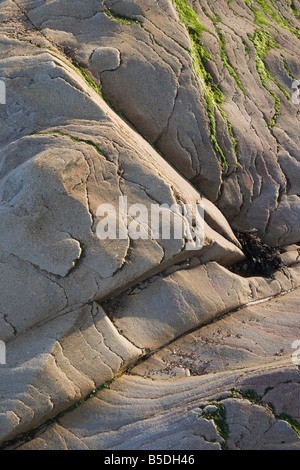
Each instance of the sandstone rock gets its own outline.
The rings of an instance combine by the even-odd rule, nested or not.
[[[66,449],[153,450],[192,450],[219,450],[223,448],[234,450],[299,449],[300,438],[287,421],[275,417],[269,408],[260,403],[253,403],[241,396],[226,398],[226,391],[240,389],[245,381],[262,381],[268,373],[256,369],[244,371],[226,372],[197,377],[172,380],[168,382],[132,376],[125,376],[115,382],[109,390],[103,390],[72,412],[64,415],[58,422],[39,432],[33,440],[19,448],[23,450]],[[299,372],[289,366],[280,369],[282,383],[294,373],[294,381],[298,380]]]
[[[229,368],[243,368],[261,364],[271,364],[284,359],[291,361],[293,352],[292,344],[300,336],[299,327],[299,289],[290,293],[261,303],[257,302],[209,324],[175,341],[155,354],[147,361],[135,367],[132,372],[139,375],[154,378],[158,377],[168,379],[182,375],[177,370],[189,369],[191,374],[202,375],[219,371],[225,371]],[[265,380],[265,388],[273,384]],[[119,321],[115,323],[119,328]],[[252,390],[256,388],[251,384]],[[186,314],[183,318],[188,318]],[[222,298],[226,297],[223,293]],[[261,393],[261,389],[257,392]]]
[[[293,450],[299,449],[299,437],[295,431],[291,428],[287,422],[275,419],[271,411],[265,408],[248,402],[244,400],[228,399],[221,402],[225,409],[226,415],[226,421],[228,428],[227,448],[231,450],[275,450],[279,448]]]
[[[30,29],[39,28],[41,33],[30,31],[29,36],[32,41],[41,34],[54,46],[60,48],[83,67],[89,76],[101,85],[106,98],[162,151],[170,162],[206,196],[218,206],[236,229],[258,229],[261,236],[272,245],[299,242],[299,180],[296,175],[299,170],[299,119],[296,106],[291,100],[293,82],[299,75],[297,20],[284,4],[269,5],[268,9],[253,4],[219,1],[217,7],[213,0],[203,3],[197,2],[162,0],[154,3],[149,0],[127,2],[95,1],[80,5],[76,2],[66,4],[64,0],[45,2],[17,0],[13,8],[18,5],[24,9],[30,22]],[[202,31],[200,38],[205,58],[199,61],[193,40],[191,22]],[[213,93],[223,94],[225,100],[219,104],[217,94],[213,106],[207,103],[206,90],[214,82]],[[185,14],[180,13],[180,4],[186,5]],[[259,48],[262,42],[266,43],[265,49]]]
[[[7,344],[7,365],[1,372],[0,394],[1,398],[0,411],[0,442],[9,439],[37,427],[86,397],[94,390],[112,378],[133,363],[141,356],[142,352],[120,335],[99,306],[95,305],[85,307],[59,317],[18,336]]]
[[[299,372],[293,346],[299,335],[299,114],[295,100],[291,100],[292,85],[299,72],[299,24],[294,8],[284,4],[232,2],[157,0],[125,1],[3,0],[0,5],[0,80],[6,91],[6,103],[0,105],[1,130],[0,135],[0,340],[5,349],[7,362],[0,361],[0,442],[3,448],[50,449],[299,449]],[[203,243],[190,247],[188,229],[179,237],[158,235],[146,216],[138,226],[146,238],[133,237],[131,231],[142,203],[148,217],[154,204],[171,216],[171,230],[179,216],[170,207],[191,207],[190,231],[196,224],[196,204],[204,205]],[[234,231],[255,229],[264,243],[275,246],[282,265],[277,272],[248,275],[247,259]],[[101,240],[99,222],[109,208],[107,220],[120,228],[117,236]],[[131,208],[126,216],[119,201]],[[25,445],[19,438],[29,431]]]
[[[104,309],[122,334],[139,347],[146,348],[152,350],[160,347],[183,334],[209,322],[222,315],[244,305],[257,302],[293,288],[295,284],[299,286],[295,276],[295,282],[290,277],[295,273],[291,270],[286,276],[280,273],[274,279],[264,283],[258,278],[241,278],[214,263],[208,263],[202,266],[186,270],[180,270],[168,276],[154,279],[153,282],[141,284],[138,289],[123,294],[103,304]],[[283,299],[290,299],[291,310],[286,309],[285,301],[275,300],[272,321],[276,322],[276,310],[287,314],[287,322],[291,322],[290,341],[294,332],[295,321],[292,317],[294,310],[297,318],[299,294],[298,290]],[[259,334],[252,325],[250,330],[254,337]],[[252,306],[246,311],[245,318],[251,316]],[[219,355],[215,347],[215,352],[209,351],[213,355]],[[266,307],[272,310],[273,302]],[[278,328],[283,327],[279,318]],[[228,328],[224,324],[224,332]],[[254,306],[254,311],[260,308]],[[236,345],[238,350],[240,346]]]
[[[120,196],[127,196],[128,204],[141,203],[149,209],[152,204],[196,203],[205,201],[195,189],[170,167],[150,145],[115,114],[70,63],[66,63],[56,54],[37,49],[3,37],[1,47],[15,55],[14,60],[4,57],[1,63],[2,76],[9,84],[7,105],[0,111],[5,119],[1,135],[1,171],[0,192],[1,202],[1,271],[3,278],[1,286],[1,340],[6,342],[8,360],[3,375],[1,440],[7,440],[38,425],[85,396],[91,390],[109,380],[143,352],[120,336],[120,341],[128,345],[127,351],[115,364],[114,351],[120,347],[118,335],[113,336],[112,355],[106,359],[98,340],[92,339],[98,354],[94,357],[93,348],[81,346],[81,334],[67,330],[58,322],[87,310],[94,299],[100,302],[190,256],[185,238],[132,240],[128,233],[128,223],[118,215],[118,221],[126,236],[121,239],[99,240],[96,230],[99,218],[97,211],[100,204],[113,204],[117,209]],[[242,260],[244,256],[226,218],[207,200],[209,218],[213,227],[206,224],[204,247],[192,252],[204,262],[211,257],[226,265]],[[27,360],[21,352],[33,337],[37,337],[35,350],[29,349]],[[57,328],[57,338],[53,339],[52,328]],[[77,347],[85,352],[76,357]],[[103,326],[111,321],[104,315]],[[63,352],[59,343],[66,338]],[[50,339],[44,342],[40,339],[45,336]],[[90,363],[90,354],[95,362]]]
[[[10,117],[3,127],[2,142],[2,157],[0,190],[2,201],[1,211],[2,229],[1,255],[6,282],[2,287],[1,296],[5,318],[19,332],[60,312],[69,311],[94,299],[101,300],[176,262],[189,258],[183,239],[159,240],[131,240],[128,234],[120,240],[99,240],[96,234],[97,222],[97,209],[100,204],[113,204],[118,211],[120,197],[126,195],[129,204],[142,203],[150,210],[151,204],[173,204],[177,202],[194,204],[205,200],[154,151],[151,146],[127,126],[84,81],[73,69],[51,54],[43,52],[32,56],[30,47],[27,56],[1,62],[3,73],[13,84],[8,91],[8,104],[2,112]],[[226,219],[220,213],[219,225],[214,224],[223,236],[207,226],[203,252],[205,261],[209,256],[226,264],[242,260],[243,255]],[[10,301],[12,295],[23,302],[25,286],[21,280],[19,288],[10,279],[16,271],[23,271],[27,282],[37,285],[34,296],[29,293],[28,310],[22,309],[21,319]],[[212,221],[218,216],[216,210],[208,201],[208,212]],[[41,301],[39,295],[50,295],[49,302]],[[30,114],[25,127],[21,132],[26,113]],[[14,71],[16,67],[23,70],[21,77]],[[119,219],[120,226],[126,231],[126,223]],[[39,319],[32,311],[39,310]],[[23,103],[21,108],[16,107],[18,101]],[[201,255],[200,248],[196,254]]]
[[[103,47],[101,48],[96,48],[92,53],[90,60],[93,65],[100,73],[109,70],[113,70],[117,69],[120,65],[120,54],[118,49],[110,47]]]

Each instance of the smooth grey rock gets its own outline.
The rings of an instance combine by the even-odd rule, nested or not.
[[[100,48],[96,48],[91,55],[90,60],[94,67],[96,67],[99,73],[109,70],[113,70],[117,69],[120,65],[121,60],[119,51],[115,48],[109,47],[104,47]]]
[[[182,239],[158,240],[152,239],[131,241],[126,224],[120,219],[120,224],[126,232],[126,238],[111,240],[99,240],[96,234],[98,205],[106,203],[114,204],[118,215],[119,197],[127,195],[129,205],[142,202],[150,210],[151,204],[173,204],[185,200],[194,206],[198,202],[204,202],[199,193],[162,159],[148,143],[120,119],[74,69],[50,53],[42,52],[31,56],[31,46],[26,56],[1,61],[2,73],[13,82],[8,92],[8,102],[3,112],[10,116],[2,128],[1,141],[2,148],[0,193],[1,197],[1,257],[5,264],[4,269],[23,270],[27,283],[49,283],[51,303],[41,302],[38,293],[29,296],[33,311],[38,308],[41,321],[56,316],[54,304],[57,312],[69,311],[94,299],[101,301],[152,275],[165,269],[171,264],[182,261],[190,256]],[[240,260],[244,257],[226,219],[208,202],[209,219],[222,235],[207,225],[203,249],[196,250],[195,255],[203,255],[203,261],[211,257],[226,265]],[[19,295],[18,284],[2,286],[1,296],[7,321],[19,331],[33,326],[38,320],[30,311],[17,312],[10,301],[13,289],[16,303],[24,296],[22,280]],[[18,46],[13,43],[12,47],[18,55]],[[20,109],[16,107],[18,102],[23,103]],[[25,128],[19,131],[25,120]],[[218,226],[213,219],[219,219]],[[2,48],[7,43],[4,38]]]
[[[57,318],[18,336],[7,344],[7,365],[1,366],[0,401],[0,441],[11,439],[18,435],[37,427],[87,396],[95,389],[111,379],[134,362],[142,355],[142,351],[136,348],[121,335],[117,331],[100,307],[96,305],[91,305]]]
[[[94,1],[79,6],[78,2],[67,3],[63,0],[39,3],[32,0],[17,0],[13,10],[18,5],[25,10],[31,25],[29,36],[34,42],[41,35],[80,64],[91,78],[101,85],[106,96],[133,124],[138,130],[159,147],[169,161],[224,213],[234,228],[239,230],[257,228],[266,242],[273,245],[299,242],[299,177],[299,125],[298,106],[291,101],[293,80],[299,79],[299,48],[297,34],[298,23],[291,10],[282,3],[269,5],[274,14],[268,15],[257,6],[264,23],[255,20],[255,7],[244,3],[220,1],[208,0],[205,6],[198,2],[192,5],[203,27],[201,43],[211,56],[204,64],[214,83],[224,95],[224,101],[220,105],[222,113],[215,106],[214,113],[216,132],[211,138],[212,121],[207,110],[203,80],[197,74],[189,52],[193,49],[187,28],[180,20],[180,16],[171,0],[135,0],[130,2]],[[260,64],[267,69],[270,77],[265,84],[259,73],[259,50],[255,50],[253,35],[261,30],[272,37],[270,49]],[[94,51],[109,47],[117,51],[109,61],[91,60]],[[225,172],[212,141],[216,138],[228,163]],[[119,52],[121,56],[121,63],[117,58]],[[281,22],[275,18],[286,18]]]
[[[269,40],[269,50],[261,63],[252,36],[262,28],[251,3],[214,1],[190,3],[203,26],[200,43],[212,55],[201,64],[224,96],[224,102],[209,108],[203,78],[199,78],[189,31],[171,0],[92,1],[5,0],[0,3],[0,78],[6,86],[7,103],[0,106],[1,131],[0,136],[0,341],[5,341],[7,364],[0,364],[0,441],[6,446],[9,439],[17,438],[12,447],[20,447],[19,436],[62,414],[57,423],[40,429],[23,448],[130,449],[299,449],[299,437],[293,426],[300,416],[296,398],[299,392],[298,366],[290,365],[299,322],[299,117],[298,108],[290,99],[293,79],[299,74],[299,26],[291,8],[283,3],[270,5],[279,16],[271,15],[260,32]],[[129,221],[117,214],[124,235],[123,239],[101,240],[97,237],[98,207],[102,203],[118,205],[119,197],[126,195],[129,204],[142,203],[149,209],[152,204],[205,204],[205,233],[203,247],[188,252],[186,238],[132,240],[129,234]],[[284,246],[280,255],[284,266],[270,277],[242,277],[232,273],[233,265],[246,260],[234,231],[255,228],[267,244]],[[267,83],[259,77],[258,63],[269,72]],[[217,145],[228,162],[222,164]],[[80,404],[72,413],[66,413],[67,408]]]
[[[180,270],[168,276],[156,279],[149,283],[142,284],[138,289],[123,294],[105,303],[103,307],[118,329],[131,341],[139,347],[151,349],[159,348],[182,334],[213,321],[218,317],[249,303],[254,303],[293,288],[294,282],[287,276],[279,274],[278,278],[264,283],[258,278],[241,278],[215,263],[208,263],[204,265],[186,270]],[[275,308],[279,310],[279,318],[281,310],[286,315],[287,322],[290,326],[289,340],[291,341],[297,319],[299,290],[290,294],[290,310],[286,308],[285,301],[275,300]],[[249,333],[253,338],[260,333],[255,329],[255,322],[251,322]],[[245,318],[250,318],[252,311],[259,310],[259,306],[252,306],[246,311]],[[213,347],[209,354],[219,357],[217,347]],[[227,320],[223,320],[222,330],[227,331]],[[238,354],[240,347],[240,341],[236,345]],[[276,323],[275,314],[271,321]],[[233,330],[237,329],[233,320]],[[234,343],[231,349],[234,356]],[[266,307],[272,309],[272,303]],[[278,317],[279,329],[281,323]],[[232,336],[239,333],[235,331]]]
[[[292,356],[295,351],[292,347],[293,343],[300,336],[299,325],[300,306],[299,299],[299,288],[291,293],[245,307],[231,314],[198,329],[194,332],[184,336],[153,355],[149,360],[134,367],[132,372],[139,375],[154,378],[163,377],[168,380],[181,375],[176,371],[188,368],[194,375],[202,375],[232,369],[249,367],[260,364],[274,364],[279,360],[288,360],[292,363]],[[273,384],[266,379],[264,383],[266,388]],[[292,397],[296,393],[297,386],[294,393],[291,388]],[[251,383],[251,389],[257,389],[253,387]],[[258,392],[262,392],[261,387]]]
[[[287,421],[277,419],[269,408],[260,403],[256,405],[244,398],[224,398],[230,389],[241,389],[245,381],[256,381],[263,380],[269,372],[259,369],[249,370],[211,374],[201,377],[180,378],[170,382],[147,379],[135,376],[124,376],[116,381],[109,390],[103,390],[75,410],[64,415],[59,422],[39,431],[33,440],[17,447],[22,450],[80,449],[103,450],[218,450],[225,448],[234,450],[299,449],[300,438]],[[293,367],[279,367],[282,383],[293,374],[296,381],[300,373]],[[203,409],[214,407],[219,411],[208,420],[203,413]]]

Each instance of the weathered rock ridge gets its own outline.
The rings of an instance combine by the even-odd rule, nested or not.
[[[283,449],[299,449],[299,361],[293,345],[300,339],[299,324],[300,247],[299,106],[293,85],[299,77],[299,2],[243,1],[132,0],[128,1],[4,0],[0,2],[0,78],[6,89],[5,104],[0,104],[0,300],[0,340],[6,347],[6,364],[0,364],[0,444],[7,449],[176,449]],[[141,203],[150,212],[153,205],[204,207],[204,236],[202,246],[190,251],[188,237],[152,237],[132,239],[129,228],[136,214],[115,210],[121,237],[102,240],[97,234],[100,204],[118,207],[125,196],[129,207]],[[282,267],[272,273],[246,274],[249,263],[236,233],[254,229],[262,243],[275,248]],[[152,228],[149,220],[141,228],[149,233]]]

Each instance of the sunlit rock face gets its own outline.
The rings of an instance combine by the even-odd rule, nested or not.
[[[180,442],[181,449],[299,448],[299,411],[293,398],[298,392],[299,289],[300,191],[299,164],[299,4],[274,2],[158,0],[127,1],[5,0],[0,3],[0,301],[0,444],[5,448],[24,447],[20,436],[27,435],[25,448],[170,449]],[[154,207],[162,212],[158,222],[170,220],[169,237],[153,224]],[[244,419],[249,423],[247,438],[238,431]],[[244,233],[252,241],[246,249],[242,242]],[[178,220],[184,231],[177,236]],[[60,415],[63,421],[48,425]]]

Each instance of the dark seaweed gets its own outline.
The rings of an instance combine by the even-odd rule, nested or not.
[[[237,267],[236,266],[235,272],[246,275],[258,275],[271,276],[276,271],[282,267],[282,259],[278,256],[279,252],[279,247],[271,247],[263,243],[258,236],[256,231],[245,231],[243,232],[237,232],[236,236],[240,243],[247,260]]]

